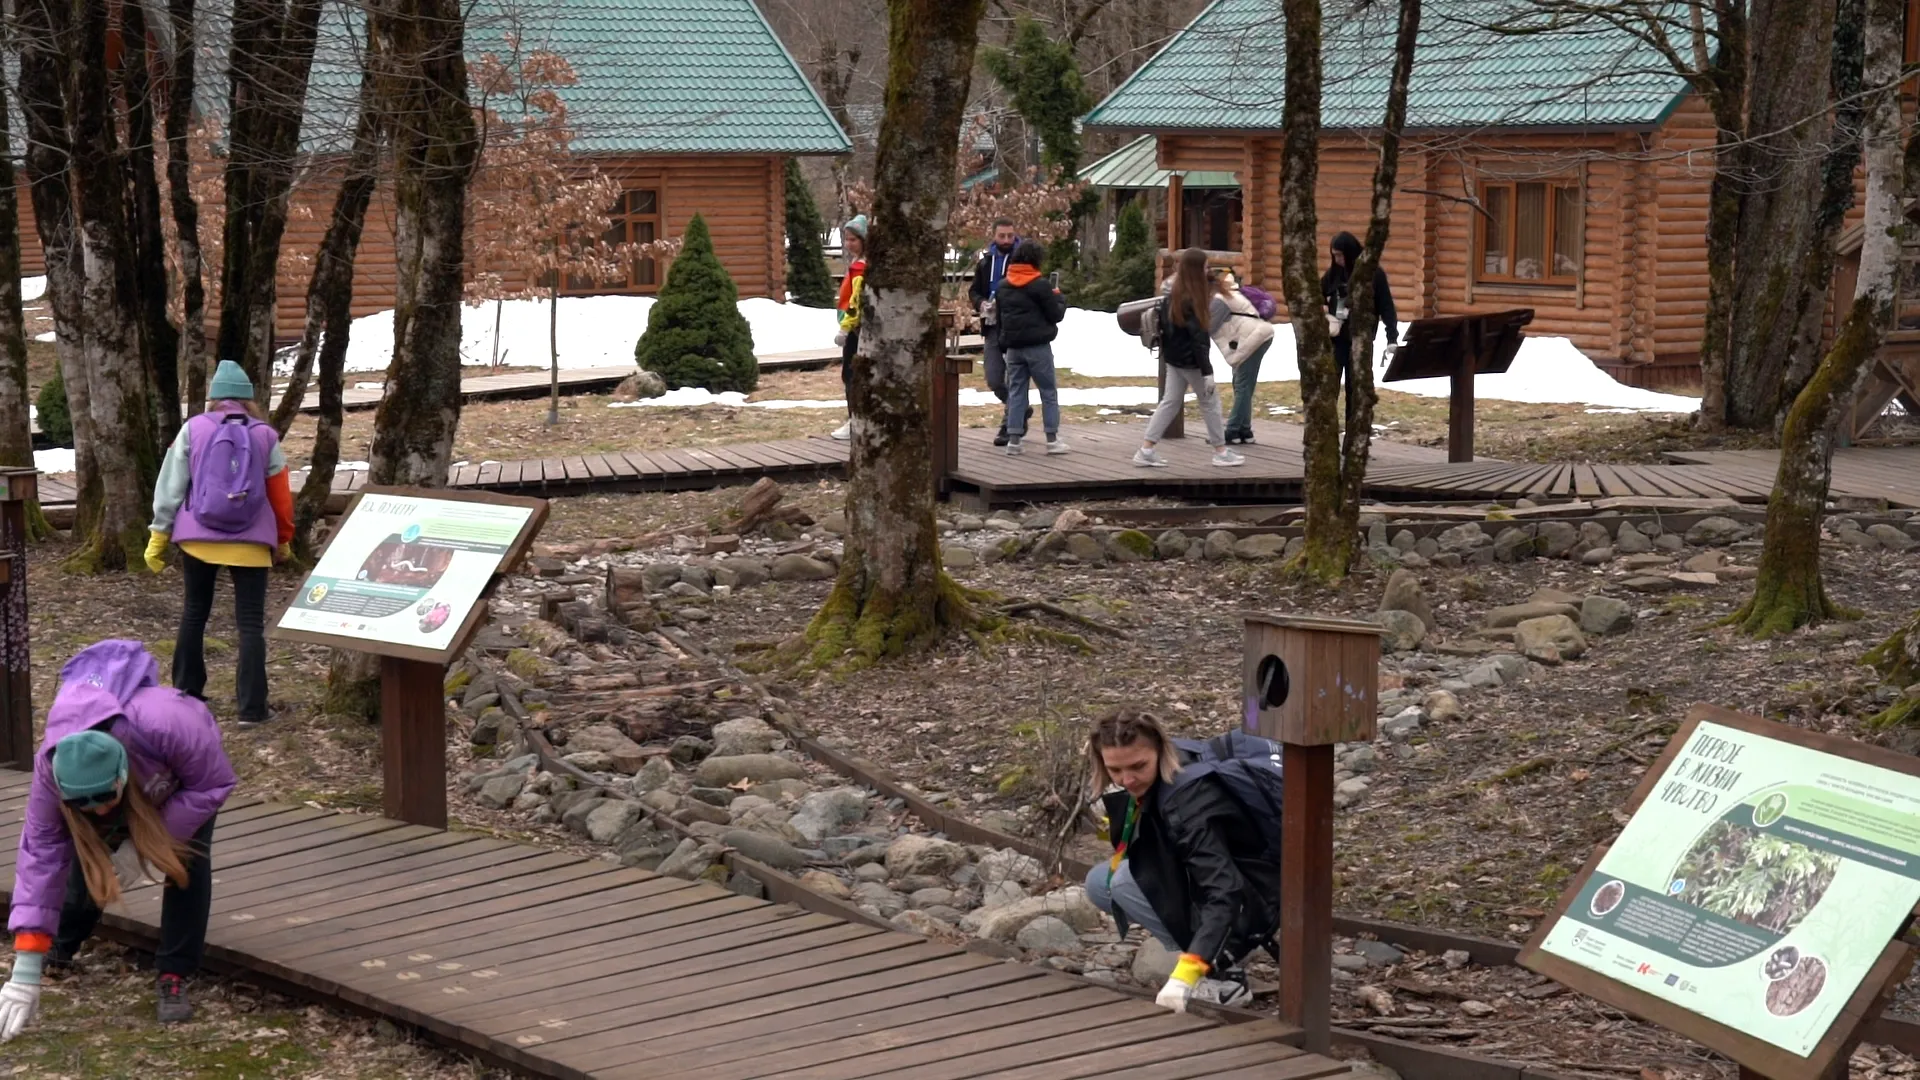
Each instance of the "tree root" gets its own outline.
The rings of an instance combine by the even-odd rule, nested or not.
[[[859,603],[848,575],[844,572],[806,630],[771,650],[754,666],[764,671],[783,670],[791,674],[826,671],[845,676],[887,659],[899,657],[952,631],[963,633],[983,652],[990,653],[995,644],[1015,640],[1062,645],[1087,654],[1094,649],[1081,635],[1029,625],[1012,625],[1013,616],[1038,611],[1076,622],[1096,631],[1126,638],[1125,632],[1044,601],[1004,600],[992,593],[965,587],[941,570],[931,619],[893,595],[876,593]]]
[[[1733,626],[1745,636],[1765,640],[1819,622],[1831,619],[1848,620],[1860,618],[1863,612],[1831,601],[1826,595],[1822,584],[1817,581],[1800,588],[1777,583],[1773,588],[1757,588],[1753,597],[1716,625]]]
[[[56,534],[56,530],[46,517],[38,499],[27,501],[25,508],[27,537],[30,541],[37,542],[53,538]]]
[[[143,525],[130,527],[117,538],[108,535],[98,526],[88,535],[87,542],[61,564],[63,572],[80,575],[92,575],[121,570],[137,570],[145,573],[144,554],[149,537],[147,528]]]
[[[1075,623],[1095,632],[1125,640],[1131,640],[1130,635],[1117,627],[1074,612],[1048,601],[1013,598],[997,609],[1002,616],[1011,617],[1037,612],[1048,614]]]

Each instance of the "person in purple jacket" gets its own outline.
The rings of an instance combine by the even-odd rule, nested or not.
[[[8,930],[15,935],[11,977],[0,989],[0,1043],[17,1036],[37,1012],[44,966],[68,964],[96,926],[102,909],[145,876],[163,877],[161,939],[156,958],[159,1021],[176,1024],[192,1018],[183,980],[197,970],[204,950],[211,900],[210,848],[216,815],[237,782],[213,715],[200,700],[159,684],[157,662],[137,640],[105,640],[86,648],[65,665],[38,754],[17,856]]]

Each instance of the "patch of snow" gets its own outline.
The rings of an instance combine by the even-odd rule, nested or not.
[[[19,281],[21,292],[21,300],[26,303],[40,299],[45,293],[47,280],[45,276],[23,277]]]
[[[71,473],[75,470],[75,450],[71,448],[54,448],[34,451],[34,465],[40,472],[48,474]]]
[[[370,463],[365,461],[344,461],[336,463],[335,472],[370,471]],[[297,472],[307,472],[311,470],[311,464],[302,466]]]
[[[609,408],[654,407],[695,407],[713,405],[737,408],[780,410],[797,409],[842,410],[847,408],[846,400],[824,399],[747,401],[744,395],[734,392],[715,393],[698,388],[687,387],[673,390],[660,397],[629,402],[615,401],[607,403]],[[1149,405],[1158,402],[1158,390],[1152,386],[1123,386],[1085,388],[1061,388],[1058,392],[1060,406],[1106,406],[1104,413],[1118,412],[1117,407]],[[958,394],[961,407],[990,407],[1001,404],[991,392],[975,388],[965,388]],[[1038,407],[1040,400],[1037,390],[1030,390],[1030,402]]]
[[[57,333],[50,331],[45,333],[39,334],[33,337],[36,342],[47,343],[54,343],[57,339]]]

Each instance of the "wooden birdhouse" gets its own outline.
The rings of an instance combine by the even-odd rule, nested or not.
[[[1372,622],[1311,616],[1247,615],[1245,621],[1243,676],[1248,731],[1302,747],[1373,740],[1376,732],[1376,709],[1381,626]]]

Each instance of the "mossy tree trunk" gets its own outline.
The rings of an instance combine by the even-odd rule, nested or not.
[[[31,467],[33,462],[26,340],[21,296],[19,245],[0,243],[0,466]],[[18,236],[17,186],[11,148],[11,107],[4,82],[0,82],[0,237]],[[53,532],[35,501],[26,506],[27,531],[30,539],[43,539]],[[24,572],[24,567],[15,567],[15,574]]]
[[[103,504],[101,483],[94,456],[94,430],[89,408],[88,377],[82,352],[84,272],[72,193],[70,143],[66,114],[71,57],[71,6],[58,0],[24,0],[15,7],[15,45],[19,62],[19,108],[25,124],[23,162],[47,274],[47,298],[55,326],[57,359],[69,406],[76,456],[77,499],[73,535],[85,536],[98,524]]]
[[[808,630],[815,663],[828,663],[850,654],[858,661],[896,655],[954,625],[970,625],[973,618],[958,588],[941,569],[934,515],[930,420],[931,372],[943,357],[943,336],[937,316],[946,245],[945,228],[954,194],[959,137],[985,0],[889,0],[889,66],[878,152],[859,353],[853,361],[851,400],[853,431],[845,552],[836,585]]]
[[[446,485],[460,409],[460,345],[467,191],[478,149],[475,121],[467,97],[463,7],[457,0],[379,0],[369,6],[370,63],[375,65],[372,93],[381,116],[389,118],[394,177],[396,280],[393,357],[387,376],[387,392],[376,414],[369,475],[370,483],[438,487]],[[336,653],[327,700],[331,709],[371,716],[378,713],[377,673],[362,654]]]
[[[1692,82],[1712,111],[1716,124],[1715,167],[1711,185],[1706,241],[1708,293],[1700,352],[1704,393],[1697,421],[1703,431],[1724,431],[1727,419],[1727,369],[1734,294],[1734,269],[1739,238],[1744,182],[1738,171],[1746,130],[1745,106],[1748,68],[1746,14],[1744,3],[1723,1],[1713,6],[1717,47],[1701,39],[1701,51],[1708,54],[1706,66]]]
[[[1321,6],[1319,0],[1285,0],[1285,131],[1280,185],[1284,292],[1297,348],[1305,428],[1303,443],[1307,531],[1313,538],[1301,554],[1300,567],[1307,576],[1327,581],[1346,574],[1346,551],[1334,539],[1340,494],[1340,375],[1325,317],[1318,272],[1320,259],[1316,194],[1323,71]]]
[[[1373,378],[1373,349],[1378,320],[1374,297],[1375,273],[1389,238],[1392,201],[1397,182],[1398,158],[1421,14],[1421,0],[1400,0],[1394,60],[1372,191],[1370,218],[1361,254],[1352,271],[1350,326],[1352,338],[1351,362],[1344,391],[1344,427],[1340,430],[1338,456],[1328,461],[1318,448],[1332,440],[1308,438],[1317,451],[1309,456],[1306,494],[1307,516],[1301,566],[1310,578],[1329,582],[1344,576],[1352,562],[1358,540],[1358,518],[1370,450],[1372,419],[1377,399]],[[1340,395],[1340,377],[1329,350],[1326,359],[1331,369],[1318,371],[1313,393],[1334,400]],[[1322,420],[1334,410],[1331,400],[1317,411]],[[1312,426],[1316,413],[1309,409],[1308,422]],[[1324,308],[1317,303],[1312,309],[1316,314]],[[1303,363],[1303,397],[1306,383]]]
[[[182,422],[177,362],[179,332],[168,316],[169,279],[162,225],[163,208],[154,141],[156,121],[147,47],[149,35],[143,3],[122,5],[121,58],[118,82],[125,109],[128,181],[128,250],[135,287],[135,307],[141,365],[148,381],[147,400],[152,411],[152,425],[159,446],[169,445]]]
[[[1747,105],[1747,138],[1737,163],[1745,196],[1737,234],[1730,322],[1726,360],[1726,417],[1731,427],[1770,430],[1781,410],[1786,375],[1795,357],[1818,351],[1821,307],[1829,281],[1805,254],[1819,250],[1816,210],[1821,200],[1823,146],[1837,134],[1828,119],[1833,59],[1836,4],[1793,0],[1754,0],[1750,7],[1750,54],[1767,60],[1751,69]]]
[[[191,187],[189,136],[193,118],[197,54],[194,0],[170,0],[168,10],[172,41],[164,131],[168,149],[167,173],[169,205],[174,220],[183,315],[175,367],[184,401],[184,415],[189,417],[202,411],[208,381],[205,276],[199,233],[199,208]]]
[[[1887,684],[1903,689],[1920,683],[1920,612],[1916,614],[1884,641],[1863,656],[1863,662],[1875,668]],[[1872,725],[1882,727],[1920,723],[1920,696],[1904,695],[1872,719]]]
[[[1865,86],[1889,88],[1881,92],[1849,95],[1860,104],[1840,109],[1840,130],[1856,130],[1863,119],[1867,185],[1861,266],[1853,301],[1830,349],[1795,398],[1784,422],[1778,471],[1769,500],[1763,551],[1754,595],[1731,619],[1747,634],[1765,638],[1826,617],[1839,611],[1825,593],[1819,560],[1819,536],[1838,424],[1864,377],[1892,319],[1902,241],[1910,229],[1903,206],[1912,195],[1913,163],[1920,150],[1920,139],[1911,139],[1902,151],[1898,97],[1893,88],[1900,69],[1904,13],[1903,0],[1867,0],[1865,12],[1857,1],[1842,4],[1838,35],[1860,39],[1859,20],[1865,20]],[[1854,69],[1851,86],[1862,86],[1861,71]]]
[[[221,309],[216,356],[238,361],[253,380],[258,402],[269,405],[278,261],[289,210],[291,189],[299,156],[299,138],[322,0],[239,0],[233,5],[229,74],[229,151],[225,173],[226,214],[223,227]]]
[[[145,366],[128,360],[137,355],[140,331],[127,216],[127,183],[111,108],[107,59],[108,15],[105,5],[75,5],[80,15],[75,42],[71,150],[81,244],[84,254],[84,335],[81,348],[102,501],[100,520],[83,536],[83,548],[69,560],[68,568],[85,573],[140,568],[158,459]]]

